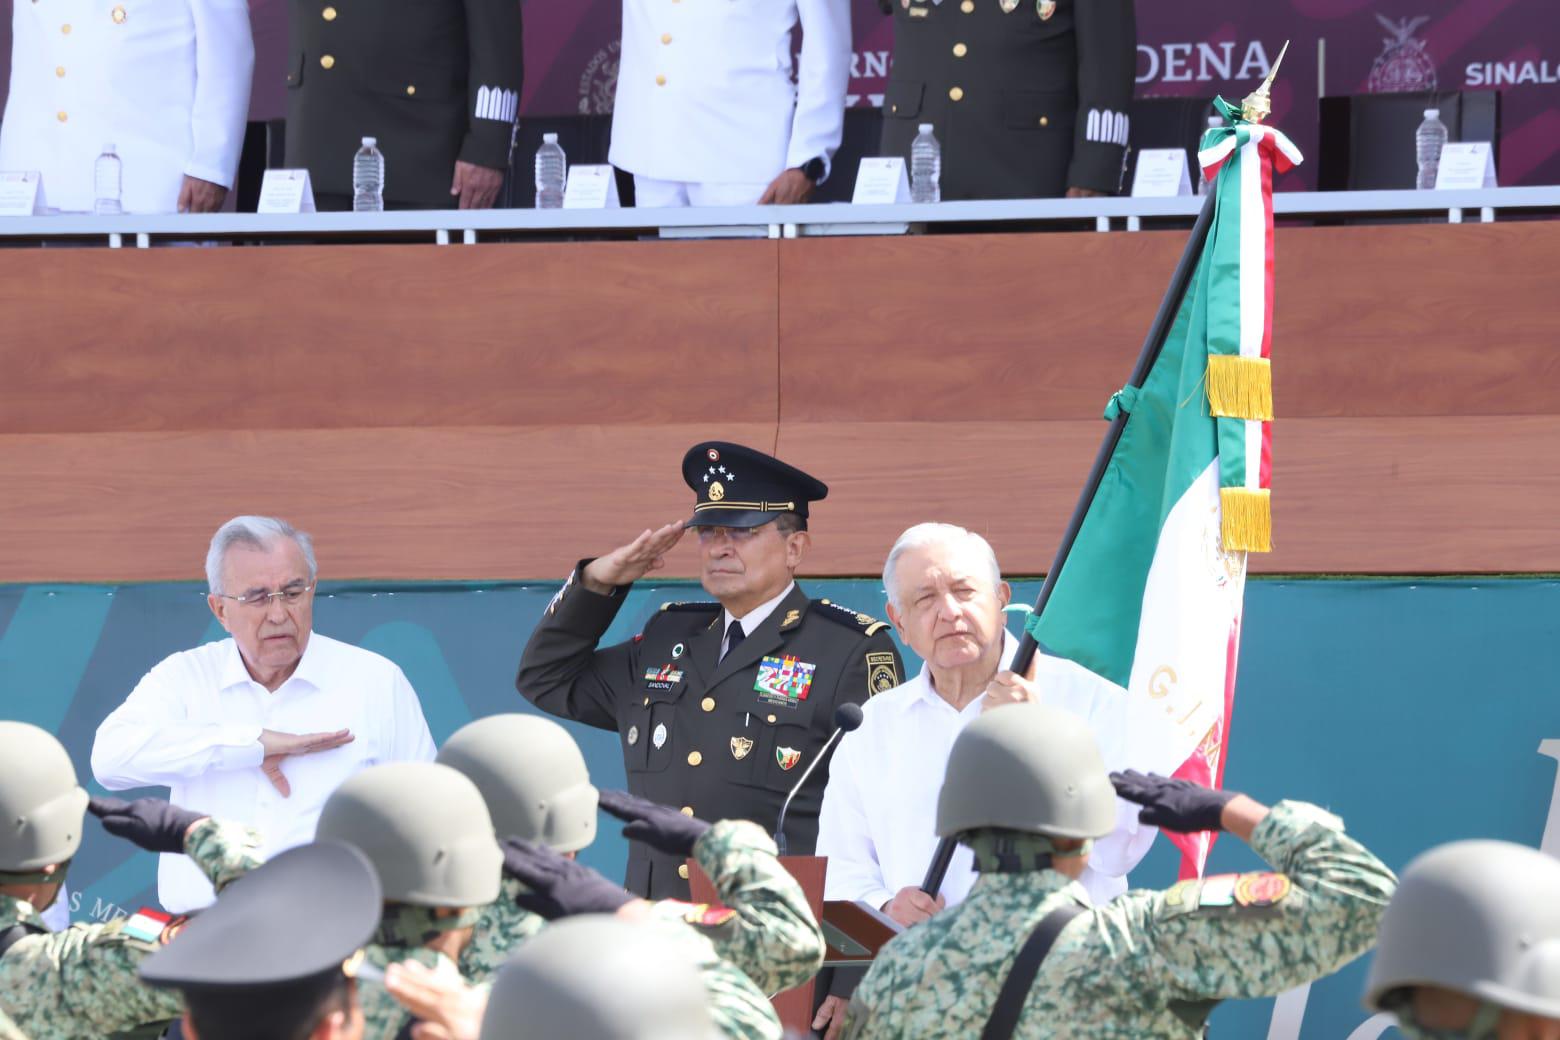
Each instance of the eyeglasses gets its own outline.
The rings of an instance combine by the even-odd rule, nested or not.
[[[700,543],[705,544],[724,538],[732,542],[740,544],[751,541],[765,529],[766,525],[758,527],[732,528],[724,527],[712,527],[700,526],[697,530],[697,536]]]
[[[242,606],[252,608],[267,608],[272,600],[280,600],[284,605],[293,606],[303,601],[316,588],[316,584],[308,584],[294,583],[274,592],[265,590],[252,590],[241,595],[215,594],[220,598],[232,600]]]

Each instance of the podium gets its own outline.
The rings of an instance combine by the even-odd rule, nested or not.
[[[858,901],[827,901],[823,899],[827,865],[826,858],[814,856],[782,856],[780,862],[802,887],[812,913],[821,925],[826,945],[824,967],[864,967],[869,965],[881,947],[901,931],[902,927],[876,908]],[[815,979],[809,979],[802,985],[773,996],[772,1002],[784,1027],[805,1036],[810,1032],[813,1009]],[[714,884],[695,861],[688,860],[691,898],[693,902],[722,906]]]

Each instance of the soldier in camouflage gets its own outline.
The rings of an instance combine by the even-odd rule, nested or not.
[[[154,852],[183,852],[191,857],[219,890],[258,864],[259,837],[249,828],[212,819],[156,800],[90,799],[79,786],[66,751],[53,736],[35,726],[0,721],[0,819],[20,822],[0,833],[0,1014],[6,1014],[34,1040],[77,1040],[178,1017],[181,1007],[178,995],[144,987],[136,976],[140,964],[183,924],[151,910],[104,924],[79,924],[52,934],[39,924],[39,914],[57,898],[70,861],[80,846],[85,810],[99,817],[107,831]]]
[[[379,875],[385,910],[372,942],[364,950],[365,962],[382,974],[388,966],[409,960],[453,973],[484,909],[498,897],[503,854],[495,838],[492,820],[480,792],[469,779],[448,766],[427,762],[401,762],[374,766],[346,780],[326,801],[316,831],[316,839],[341,841],[360,850]],[[365,1040],[395,1040],[409,1024],[410,1017],[380,983],[360,979],[359,995],[365,1017]]]
[[[9,1018],[4,1012],[0,1012],[0,1040],[28,1040],[15,1026]]]
[[[938,805],[937,832],[971,846],[980,876],[966,901],[897,937],[885,947],[846,1008],[846,1038],[980,1037],[1021,949],[1044,923],[1059,928],[1033,979],[1017,986],[1011,1035],[1028,1038],[1191,1038],[1199,1036],[1208,1013],[1222,999],[1269,996],[1330,973],[1368,949],[1396,880],[1384,864],[1343,833],[1341,820],[1313,806],[1287,801],[1270,810],[1243,795],[1214,791],[1187,782],[1131,773],[1108,776],[1087,727],[1077,717],[1041,705],[1021,704],[992,710],[964,730],[954,744]],[[1142,806],[1142,822],[1178,832],[1230,829],[1279,871],[1184,881],[1166,891],[1132,891],[1097,909],[1075,880],[1086,861],[1090,840],[1111,832],[1117,794]],[[1051,916],[1067,907],[1076,917]]]
[[[1367,981],[1365,1003],[1372,1010],[1395,1013],[1401,1033],[1410,1040],[1560,1040],[1560,861],[1536,850],[1504,841],[1459,841],[1429,851],[1409,864],[1383,918],[1378,946]]]
[[[634,901],[628,893],[583,867],[565,861],[595,839],[597,804],[629,823],[626,835],[695,859],[713,880],[727,909],[719,912],[668,899],[631,910],[656,919],[670,942],[688,950],[700,968],[722,1036],[778,1040],[782,1029],[766,995],[799,984],[816,971],[822,951],[821,935],[798,884],[778,863],[772,841],[756,826],[733,820],[711,825],[618,791],[598,796],[576,743],[559,724],[536,716],[503,715],[477,720],[451,736],[437,759],[469,777],[483,794],[499,834],[505,836],[506,868],[500,898],[485,909],[459,961],[460,973],[471,982],[489,981],[516,947],[542,930],[549,919],[590,909],[611,913]],[[558,886],[570,889],[565,899],[587,898],[589,904],[558,905]],[[536,892],[519,875],[529,876],[548,892]]]

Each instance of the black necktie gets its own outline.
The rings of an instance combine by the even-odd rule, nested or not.
[[[726,649],[722,657],[732,652],[743,640],[745,636],[741,623],[734,619],[728,627],[726,637]]]

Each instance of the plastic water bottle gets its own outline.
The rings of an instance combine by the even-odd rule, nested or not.
[[[933,133],[932,123],[919,124],[919,131],[911,146],[910,176],[912,201],[917,203],[940,202],[940,182],[941,154],[940,145]]]
[[[114,215],[123,213],[122,204],[122,163],[112,142],[104,145],[102,153],[95,161],[94,177],[95,213],[101,215]]]
[[[1418,175],[1416,185],[1418,189],[1433,189],[1436,182],[1441,151],[1448,140],[1448,127],[1439,119],[1439,109],[1427,109],[1424,113],[1424,119],[1416,131]]]
[[[383,154],[377,149],[377,140],[373,137],[362,137],[361,147],[355,154],[353,164],[353,211],[358,212],[379,212],[384,210],[383,195],[385,175],[385,162]]]
[[[558,134],[546,133],[535,157],[535,207],[541,209],[562,209],[566,183],[567,163],[564,151],[558,143]]]

